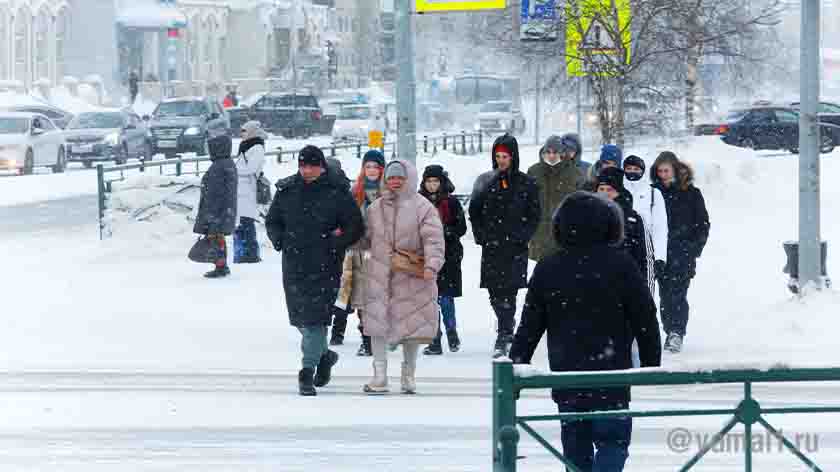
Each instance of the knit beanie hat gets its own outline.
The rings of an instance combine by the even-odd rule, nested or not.
[[[386,164],[384,156],[381,151],[375,149],[371,149],[366,152],[362,160],[362,167],[368,162],[376,162],[379,166],[384,168]]]
[[[646,168],[645,161],[640,157],[635,155],[631,155],[625,158],[623,165],[625,169],[629,165],[635,166],[640,168],[644,172]]]
[[[617,146],[612,144],[607,144],[602,147],[599,161],[610,161],[614,163],[616,167],[621,167],[622,163],[622,153],[621,149]]]
[[[299,165],[321,166],[322,168],[327,169],[328,167],[325,157],[321,149],[316,146],[308,145],[300,150],[298,160]]]
[[[384,176],[386,180],[392,177],[400,177],[407,178],[408,176],[407,171],[403,164],[397,161],[393,161],[387,165]]]
[[[624,180],[624,173],[621,169],[609,167],[602,170],[598,177],[598,185],[608,185],[618,192],[622,191],[624,188],[623,178]]]

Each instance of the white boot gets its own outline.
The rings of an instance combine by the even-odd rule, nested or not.
[[[363,386],[363,391],[370,394],[383,394],[389,392],[387,374],[387,361],[373,361],[374,374],[370,381]]]
[[[403,344],[404,360],[401,367],[401,389],[403,394],[412,394],[416,393],[416,382],[415,378],[417,355],[420,346],[416,344]]]

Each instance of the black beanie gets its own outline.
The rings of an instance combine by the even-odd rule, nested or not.
[[[623,166],[625,169],[629,165],[638,166],[644,172],[646,168],[646,165],[644,161],[641,157],[635,155],[631,155],[626,157],[624,161]]]
[[[619,193],[624,189],[624,172],[620,169],[613,167],[608,167],[603,169],[602,169],[598,177],[598,185],[606,184],[610,186]]]
[[[298,164],[302,165],[320,166],[326,170],[328,167],[326,159],[321,149],[316,146],[308,145],[299,151]]]
[[[384,168],[386,164],[384,156],[381,151],[375,149],[371,149],[366,152],[362,160],[362,167],[368,162],[376,162],[379,166]]]

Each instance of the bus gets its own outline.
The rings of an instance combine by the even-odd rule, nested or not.
[[[461,128],[472,130],[477,128],[478,124],[477,117],[484,106],[491,102],[499,102],[504,101],[512,103],[514,108],[521,110],[520,79],[516,77],[480,74],[466,74],[454,78],[448,105],[454,115],[456,124]]]

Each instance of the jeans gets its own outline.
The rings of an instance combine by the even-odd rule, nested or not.
[[[687,300],[687,293],[691,282],[691,278],[673,277],[667,275],[660,280],[660,307],[663,329],[666,333],[670,333],[674,332],[685,337],[689,315],[689,304]]]
[[[438,299],[440,310],[446,332],[456,329],[455,302],[453,297],[445,296],[440,296]]]
[[[498,326],[497,333],[500,335],[513,336],[514,332],[517,297],[517,290],[497,290],[489,289],[490,302],[498,319]]]
[[[247,217],[240,217],[240,223],[234,233],[234,263],[238,263],[242,260],[249,261],[253,261],[259,258],[259,246],[254,219]]]
[[[628,450],[632,434],[632,418],[628,417],[617,418],[586,420],[574,420],[562,421],[561,438],[564,455],[581,470],[585,472],[621,472],[629,455]]]
[[[311,326],[297,327],[302,335],[301,347],[303,355],[302,366],[305,369],[315,369],[319,363],[321,358],[328,351],[327,340],[327,325],[320,326]]]

